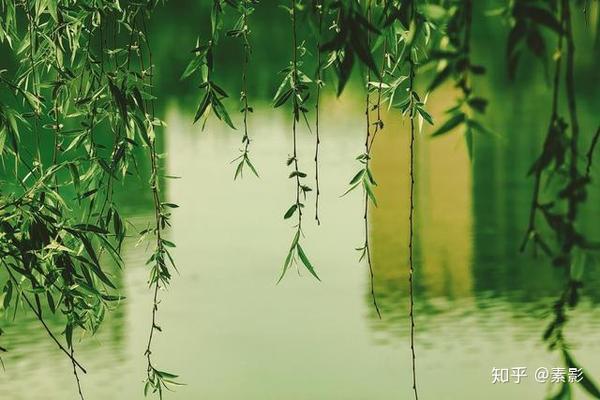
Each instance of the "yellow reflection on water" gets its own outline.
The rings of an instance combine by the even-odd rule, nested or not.
[[[415,208],[416,268],[418,269],[420,292],[429,297],[465,298],[472,295],[471,259],[472,255],[472,182],[471,165],[461,130],[433,139],[429,138],[430,129],[418,135],[416,143],[416,191]],[[410,127],[408,119],[404,119],[396,113],[390,113],[385,118],[386,126],[374,144],[372,166],[378,185],[376,193],[380,207],[371,209],[370,228],[376,288],[383,302],[389,297],[407,294],[408,264],[409,168]],[[443,98],[439,97],[427,106],[437,121],[443,121],[443,111],[449,107],[453,97],[446,94]]]

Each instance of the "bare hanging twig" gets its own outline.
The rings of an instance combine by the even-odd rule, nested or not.
[[[408,247],[409,255],[409,298],[410,342],[412,366],[412,384],[415,400],[418,400],[416,369],[415,337],[414,288],[414,215],[415,161],[415,107],[410,106],[410,160],[409,164],[410,168],[409,219],[409,243]],[[413,38],[407,54],[407,58],[409,65],[409,94],[410,102],[414,102],[414,95],[413,95],[415,79],[415,63],[413,59],[413,46],[415,38]],[[414,0],[411,0],[411,24],[417,24],[416,15],[416,5]]]
[[[322,73],[321,46],[324,5],[323,5],[322,0],[316,0],[316,6],[315,6],[318,17],[318,28],[316,49],[317,59],[316,84],[315,124],[315,130],[316,136],[314,161],[315,163],[315,184],[316,188],[315,203],[315,219],[318,225],[320,225],[319,210],[319,198],[320,194],[319,175],[319,157],[320,135],[320,106],[321,88],[323,84],[322,79]]]
[[[571,18],[570,5],[568,0],[562,0],[566,33],[567,50],[566,65],[566,87],[567,101],[571,124],[570,161],[569,170],[569,174],[571,182],[576,182],[579,178],[578,165],[577,167],[578,157],[579,125],[577,114],[574,75],[574,58],[575,48]],[[574,222],[577,212],[577,207],[579,200],[575,194],[569,196],[568,209],[568,217],[570,221]]]
[[[587,162],[586,165],[586,171],[585,176],[589,179],[590,177],[594,151],[600,138],[600,127],[599,127],[596,132],[591,142],[590,146],[586,155]]]
[[[364,147],[365,147],[365,167],[367,178],[372,175],[370,170],[371,148],[374,140],[379,130],[382,126],[380,110],[381,100],[381,81],[377,88],[377,99],[374,105],[371,104],[370,94],[371,76],[371,69],[367,67],[366,84],[367,89],[365,101],[366,131]],[[375,278],[372,261],[369,237],[369,192],[365,186],[364,197],[364,213],[363,217],[364,223],[364,238],[363,255],[366,259],[368,265],[370,278],[370,287],[372,302],[380,320],[381,318],[381,312],[377,302],[375,290]],[[372,22],[372,2],[368,0],[367,11],[367,19],[370,25]],[[377,109],[377,121],[371,124],[371,108]],[[371,36],[370,31],[367,31],[367,45],[370,50],[371,47]],[[384,47],[384,62],[382,65],[382,71],[385,65],[385,45]],[[371,129],[373,129],[373,133],[371,135]],[[383,70],[381,75],[383,76]]]

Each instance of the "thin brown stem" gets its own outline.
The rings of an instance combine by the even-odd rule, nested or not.
[[[154,229],[156,247],[154,265],[151,274],[150,282],[153,288],[151,323],[145,354],[147,361],[147,377],[150,382],[156,370],[152,361],[152,347],[155,331],[160,330],[157,320],[157,316],[159,300],[158,296],[161,285],[161,275],[166,268],[166,264],[165,255],[166,251],[162,236],[163,230],[163,226],[162,203],[160,195],[159,178],[158,155],[156,147],[156,139],[152,139],[149,148],[149,152],[151,164],[151,187],[153,203],[155,224]],[[150,72],[149,77],[151,94],[153,89],[153,72],[154,68],[152,58],[152,53],[149,38],[149,34],[144,17],[142,19],[144,34],[144,40],[146,43],[150,66]],[[151,102],[151,119],[155,120],[155,112],[154,99]],[[162,389],[159,381],[158,386],[159,395],[162,399]]]
[[[600,138],[600,127],[599,127],[596,132],[591,142],[590,146],[586,155],[587,162],[586,165],[586,171],[585,176],[589,179],[591,174],[591,170],[593,158],[594,151]]]
[[[71,360],[73,368],[73,374],[75,378],[77,386],[79,396],[81,400],[85,400],[81,384],[80,379],[76,365],[74,361],[75,357],[75,350],[73,345],[72,344],[70,348],[71,352]]]
[[[248,115],[249,111],[248,96],[248,71],[250,54],[251,48],[248,39],[248,14],[246,1],[241,6],[243,10],[243,39],[244,57],[242,69],[242,89],[243,111],[243,118],[244,134],[243,138],[244,148],[244,155],[247,155],[250,142],[248,126]]]
[[[300,193],[301,189],[300,176],[300,172],[298,163],[297,146],[297,116],[299,112],[298,96],[296,94],[298,79],[297,40],[297,31],[296,22],[297,24],[296,0],[292,0],[292,47],[293,45],[292,54],[291,86],[294,92],[293,97],[293,121],[292,125],[293,141],[293,155],[296,183],[296,203],[298,214],[298,228],[301,232],[302,214],[302,208],[300,202]]]
[[[415,332],[414,293],[414,215],[415,163],[415,130],[414,115],[411,115],[410,130],[410,190],[409,199],[410,203],[409,210],[409,287],[410,309],[409,313],[410,323],[410,342],[412,361],[412,369],[413,387],[415,400],[418,400],[418,396],[416,376]],[[411,62],[410,82],[411,92],[414,82],[414,67]]]
[[[569,173],[571,183],[576,182],[579,174],[577,166],[578,156],[579,124],[577,116],[576,101],[576,94],[574,78],[574,58],[575,48],[570,11],[570,4],[569,0],[562,0],[562,4],[565,24],[567,47],[566,70],[566,86],[567,102],[570,116],[571,124],[570,158]],[[570,194],[568,204],[568,217],[572,224],[576,217],[577,211],[578,197]]]
[[[365,112],[366,130],[364,148],[365,146],[365,166],[367,177],[369,173],[370,157],[370,152],[372,141],[371,137],[374,139],[380,125],[380,119],[379,108],[381,100],[381,92],[379,91],[376,107],[378,111],[378,120],[375,124],[373,136],[371,133],[372,126],[371,121],[371,103],[370,94],[371,70],[367,67],[366,81],[367,81],[365,101]],[[381,314],[377,301],[375,289],[375,278],[372,261],[371,254],[369,236],[369,197],[366,187],[364,193],[364,213],[363,217],[364,221],[364,250],[369,270],[370,280],[370,287],[372,302],[380,320]],[[370,24],[372,20],[372,5],[369,1],[367,9],[367,17]],[[367,45],[370,50],[371,44],[371,37],[370,32],[367,32]]]
[[[158,171],[156,147],[154,140],[149,148],[150,154],[152,172],[151,185],[155,218],[155,226],[154,230],[156,238],[155,264],[154,269],[151,275],[151,282],[154,287],[152,305],[152,322],[145,353],[147,360],[147,369],[149,379],[154,368],[151,357],[152,352],[151,350],[155,330],[159,329],[157,322],[158,300],[158,293],[160,286],[160,272],[164,266],[164,247],[162,238],[161,215],[161,203],[158,185]]]
[[[320,135],[320,107],[321,87],[322,73],[321,46],[323,18],[323,7],[322,0],[317,0],[316,7],[316,11],[318,15],[318,28],[316,49],[317,57],[316,86],[315,122],[316,139],[315,146],[315,154],[314,158],[315,166],[315,184],[316,188],[315,205],[315,219],[318,225],[320,225],[319,208],[320,187],[319,182],[319,157]]]
[[[410,154],[409,159],[410,174],[409,209],[409,242],[408,246],[409,258],[409,308],[410,330],[410,338],[412,377],[412,384],[415,400],[418,400],[418,395],[416,371],[415,330],[415,317],[414,306],[415,302],[414,293],[414,231],[415,169],[415,116],[414,107],[411,103],[409,110],[410,110],[410,146],[409,150]],[[414,103],[415,70],[416,66],[412,57],[412,48],[415,38],[413,38],[413,43],[411,43],[407,56],[409,65],[409,101]],[[416,25],[416,5],[414,0],[411,0],[411,6],[412,20]]]

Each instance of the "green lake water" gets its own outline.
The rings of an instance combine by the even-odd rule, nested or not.
[[[289,115],[283,110],[271,111],[263,97],[273,89],[264,83],[266,72],[257,73],[256,91],[265,93],[251,118],[252,157],[262,177],[233,181],[234,166],[229,162],[237,156],[241,135],[213,122],[204,130],[191,123],[196,95],[183,84],[174,84],[188,51],[173,57],[173,73],[164,72],[158,83],[165,95],[162,111],[168,126],[162,138],[165,174],[182,178],[163,182],[166,199],[177,204],[168,238],[177,244],[174,254],[179,270],[169,289],[161,293],[159,321],[164,331],[156,337],[154,355],[159,367],[178,373],[185,385],[166,395],[166,399],[255,400],[380,400],[412,398],[408,327],[408,125],[397,112],[385,114],[386,127],[374,146],[373,164],[379,207],[370,212],[370,227],[376,291],[383,315],[379,321],[371,303],[368,266],[358,260],[363,239],[362,196],[357,192],[341,197],[358,165],[354,157],[362,152],[364,129],[361,94],[357,85],[340,99],[325,97],[323,108],[321,167],[321,227],[312,222],[312,203],[305,214],[305,246],[323,282],[317,282],[305,270],[291,271],[279,285],[275,285],[294,230],[282,216],[296,193],[284,163],[292,148]],[[417,139],[416,235],[416,344],[418,381],[421,398],[440,400],[542,399],[557,387],[535,382],[532,375],[538,367],[563,367],[559,356],[548,351],[541,335],[551,318],[551,306],[562,290],[562,274],[545,259],[517,251],[527,224],[532,183],[525,175],[541,144],[548,118],[549,92],[541,68],[523,68],[524,82],[512,86],[506,82],[503,65],[492,65],[476,89],[490,99],[490,111],[483,120],[500,138],[476,138],[475,160],[471,163],[459,131],[433,141],[426,132]],[[147,246],[130,239],[124,246],[125,268],[112,272],[126,300],[117,306],[96,336],[77,339],[77,357],[89,370],[82,383],[87,399],[143,399],[144,356],[151,315],[151,293],[147,285]],[[5,370],[0,372],[0,400],[68,400],[76,397],[71,364],[55,347],[32,316],[21,312],[15,321],[5,315],[3,345],[11,350],[2,357]],[[566,332],[576,358],[596,381],[600,381],[600,271],[586,270],[582,302],[572,313]],[[580,115],[585,142],[598,124],[598,74],[583,55],[579,63]],[[139,230],[152,221],[148,187],[132,183],[118,189],[118,198]],[[173,55],[178,26],[193,18],[180,9],[164,25],[155,42],[164,63]],[[583,212],[580,228],[591,237],[600,235],[600,192],[595,181]],[[475,50],[482,63],[495,56],[489,51],[502,46],[502,38],[481,22]],[[520,384],[491,384],[493,368],[527,367],[529,376]],[[428,109],[440,121],[456,94],[448,86],[429,98]],[[303,169],[313,172],[314,135],[303,129],[300,133],[300,161]],[[285,64],[285,51],[273,62],[264,48],[256,57],[274,71]],[[225,75],[239,66],[232,52],[219,55],[227,62]],[[275,42],[283,28],[275,23],[270,29],[262,27],[258,35],[272,34]],[[180,29],[182,37],[194,37],[194,25]],[[57,332],[62,328],[58,321],[49,321]],[[576,399],[586,399],[585,394],[576,389]],[[235,80],[227,83],[237,95]]]
[[[407,221],[406,127],[391,121],[375,148],[374,164],[380,207],[372,212],[370,234],[373,245],[377,293],[384,317],[379,321],[370,303],[367,265],[359,262],[356,250],[362,238],[362,198],[358,193],[341,198],[361,147],[362,127],[360,115],[349,117],[345,110],[353,105],[329,99],[330,112],[323,128],[321,228],[306,220],[306,245],[323,281],[319,283],[302,271],[289,274],[280,285],[275,284],[292,230],[281,217],[293,191],[283,166],[290,147],[286,114],[258,113],[254,119],[253,155],[262,177],[233,182],[230,160],[237,151],[239,136],[218,127],[205,133],[190,125],[188,116],[173,108],[167,110],[166,173],[183,177],[166,183],[167,198],[179,204],[168,238],[178,244],[174,255],[181,271],[168,291],[161,294],[160,323],[165,329],[158,337],[155,353],[160,366],[179,372],[186,385],[168,396],[174,399],[379,399],[410,398],[410,374],[406,251]],[[457,135],[433,141],[423,137],[419,140],[417,206],[417,363],[422,397],[438,399],[470,399],[543,398],[550,386],[527,380],[523,384],[491,385],[491,368],[527,366],[531,374],[535,368],[561,366],[559,358],[547,351],[541,339],[553,299],[560,291],[561,275],[546,263],[518,253],[529,190],[528,181],[500,178],[494,185],[474,172],[461,138]],[[143,356],[149,323],[151,300],[147,286],[146,247],[132,240],[124,246],[125,268],[115,273],[127,300],[118,306],[96,337],[83,339],[77,354],[90,372],[82,381],[90,399],[142,399]],[[18,318],[7,330],[5,342],[12,349],[5,357],[0,389],[3,399],[71,399],[75,396],[70,363],[54,348],[34,319]],[[593,373],[600,373],[597,293],[598,273],[589,270],[588,293],[574,314],[567,332],[579,361]],[[143,204],[131,207],[132,220],[138,227],[150,222],[151,214]],[[300,150],[307,162],[312,148],[311,135],[305,132]],[[120,194],[136,203],[145,194],[136,186]],[[597,219],[598,209],[590,208],[589,215]]]

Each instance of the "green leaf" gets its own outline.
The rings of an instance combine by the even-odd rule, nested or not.
[[[314,268],[308,259],[300,244],[297,245],[297,250],[299,257],[304,265],[307,269],[317,280],[322,281],[316,273]]]
[[[182,74],[179,80],[183,80],[187,78],[193,74],[202,64],[205,58],[197,56],[191,60]]]
[[[349,193],[357,188],[360,184],[360,182],[358,182],[353,185],[340,196],[340,197],[344,197],[345,196]]]
[[[109,79],[108,84],[109,82],[109,88],[113,98],[114,102],[115,102],[123,120],[123,121],[127,121],[127,102],[125,96],[121,90]]]
[[[253,164],[251,162],[249,158],[247,157],[244,158],[244,159],[246,163],[249,167],[256,177],[259,177],[259,175]]]
[[[164,239],[162,239],[162,243],[167,247],[171,247],[172,248],[176,247],[175,243],[172,242]]]
[[[80,178],[78,170],[77,165],[76,163],[69,163],[69,169],[72,179],[73,183],[73,187],[74,185],[76,191],[79,191],[80,185]]]
[[[427,111],[420,107],[417,107],[417,110],[419,113],[423,118],[425,120],[431,125],[434,125],[433,119],[429,113]]]
[[[65,328],[65,332],[64,332],[68,348],[70,348],[72,347],[72,343],[73,325],[69,322],[68,322]]]
[[[438,5],[432,4],[426,4],[421,7],[421,10],[426,17],[430,20],[439,20],[445,18],[447,14],[447,10],[443,7]]]
[[[595,384],[586,373],[582,369],[582,378],[579,384],[591,395],[596,399],[600,399],[600,391]],[[563,353],[564,358],[567,365],[570,368],[581,369],[574,360],[568,351],[564,350]]]
[[[236,170],[234,176],[234,180],[235,180],[240,176],[242,175],[243,167],[244,163],[243,160],[239,162],[236,168]]]
[[[293,92],[293,90],[291,89],[289,89],[283,93],[275,99],[274,104],[274,108],[277,108],[284,104],[289,99]]]
[[[374,193],[371,186],[368,182],[363,181],[363,185],[367,194],[369,198],[376,207],[378,206]]]
[[[574,281],[580,282],[582,278],[585,268],[587,261],[586,253],[576,248],[578,250],[573,252],[573,258],[570,269],[570,278]]]
[[[559,21],[549,10],[542,8],[530,5],[524,4],[518,2],[516,6],[514,11],[516,15],[522,18],[527,18],[537,23],[545,26],[553,30],[557,33],[561,33],[563,30]]]
[[[225,107],[221,101],[217,98],[213,96],[212,101],[212,106],[215,112],[215,113],[220,120],[222,120],[229,126],[233,129],[236,129]]]
[[[433,137],[439,136],[448,132],[455,128],[459,125],[464,122],[466,117],[464,113],[456,113],[431,135]]]
[[[4,148],[6,137],[7,136],[6,129],[2,128],[0,128],[0,155],[2,155]]]
[[[199,119],[203,117],[207,111],[208,108],[211,103],[211,94],[208,90],[200,103],[194,118],[194,123],[196,123]]]
[[[489,102],[485,99],[480,97],[472,97],[474,98],[470,98],[467,102],[469,106],[480,113],[484,113],[488,103]]]
[[[571,400],[571,391],[569,383],[565,382],[561,385],[561,390],[555,395],[548,399],[549,400]]]
[[[360,181],[360,180],[363,176],[365,172],[365,169],[362,169],[358,171],[354,177],[350,180],[349,185],[353,185]]]
[[[448,65],[443,69],[439,72],[437,74],[434,79],[429,86],[427,90],[429,92],[433,91],[435,89],[439,86],[449,78],[452,72],[452,68]]]
[[[56,310],[54,299],[52,296],[53,295],[49,292],[46,292],[47,301],[50,309],[53,314],[57,311]]]
[[[470,160],[473,161],[473,133],[471,129],[467,128],[465,132],[465,139],[469,157]]]
[[[58,18],[57,5],[58,0],[47,0],[48,9],[49,13],[54,21],[54,22],[58,22]]]
[[[175,375],[171,373],[163,371],[155,370],[155,373],[159,375],[161,378],[174,379],[178,378],[178,375]]]
[[[303,178],[307,177],[307,174],[303,172],[299,171],[292,171],[289,176],[289,178],[292,178],[297,176],[301,178]]]
[[[77,224],[72,226],[74,227],[72,228],[85,232],[91,232],[101,234],[107,234],[108,232],[104,229],[99,227],[92,224]]]
[[[278,280],[277,279],[277,284],[282,280],[286,273],[291,263],[293,254],[293,246],[289,251],[284,263],[283,269],[281,274]]]
[[[470,127],[476,130],[481,133],[493,136],[497,136],[497,134],[496,134],[485,127],[480,123],[474,119],[470,119],[466,121],[469,127]]]
[[[284,219],[288,219],[294,214],[297,209],[297,204],[293,204],[286,212],[284,215]]]
[[[367,175],[369,181],[372,185],[377,186],[377,182],[376,182],[372,173],[371,169],[367,167],[366,169]]]
[[[3,292],[4,290],[3,308],[6,310],[9,306],[12,298],[13,288],[13,284],[11,280],[7,280]]]

